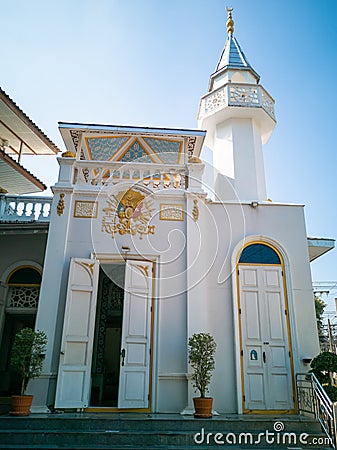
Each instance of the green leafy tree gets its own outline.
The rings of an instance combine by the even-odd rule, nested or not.
[[[322,316],[324,312],[324,310],[327,305],[319,296],[315,294],[314,297],[315,306],[316,314],[316,320],[322,322]]]
[[[328,337],[325,331],[324,332],[323,318],[323,314],[325,309],[327,305],[318,295],[314,294],[314,302],[316,314],[317,325],[319,340],[321,348],[322,349],[326,348],[328,339]]]
[[[213,371],[215,367],[215,358],[216,344],[213,337],[208,333],[197,333],[199,334],[194,334],[189,338],[188,345],[189,362],[193,370],[192,379],[193,385],[200,393],[200,397],[204,398],[208,389]]]
[[[337,355],[331,352],[325,351],[316,356],[311,362],[312,371],[323,386],[326,392],[332,401],[337,401],[337,389],[334,382],[333,374],[337,372]]]
[[[35,331],[29,328],[24,328],[15,335],[11,355],[11,364],[20,374],[22,378],[21,391],[21,395],[24,395],[29,381],[34,378],[37,378],[41,373],[47,345],[47,336],[45,332],[41,331]]]

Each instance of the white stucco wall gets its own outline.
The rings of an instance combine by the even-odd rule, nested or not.
[[[292,342],[293,350],[294,372],[301,372],[309,370],[301,362],[301,355],[315,356],[319,351],[312,290],[303,207],[266,203],[253,208],[248,204],[244,205],[236,204],[213,204],[209,206],[218,224],[223,243],[219,245],[214,265],[207,278],[208,291],[207,302],[208,331],[213,334],[218,344],[216,359],[216,368],[211,387],[211,392],[215,398],[215,409],[222,412],[238,412],[237,392],[239,376],[236,372],[234,361],[239,351],[239,345],[235,337],[235,328],[238,324],[233,321],[233,308],[237,306],[236,275],[233,271],[237,256],[234,252],[238,252],[244,242],[250,239],[265,241],[274,244],[284,257]],[[212,239],[212,234],[207,236]]]

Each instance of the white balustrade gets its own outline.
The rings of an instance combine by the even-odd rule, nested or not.
[[[2,195],[0,197],[0,222],[31,222],[35,221],[40,222],[49,222],[52,198],[42,197],[16,196]]]
[[[75,161],[75,177],[74,184],[79,187],[91,188],[96,187],[100,188],[105,186],[114,185],[123,182],[129,182],[135,185],[142,185],[147,187],[152,190],[166,189],[170,188],[179,189],[186,189],[187,168],[183,165],[175,165],[161,164],[108,162],[86,161]]]
[[[274,101],[266,91],[259,85],[249,84],[229,83],[204,96],[201,103],[199,113],[199,117],[207,115],[227,106],[262,107],[275,121]]]

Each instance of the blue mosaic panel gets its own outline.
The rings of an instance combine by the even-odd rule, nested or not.
[[[161,139],[151,138],[144,137],[144,140],[162,160],[164,163],[177,164],[179,163],[179,152],[181,148],[182,143],[174,141]]]
[[[151,159],[137,140],[133,143],[133,144],[123,156],[120,160],[120,161],[125,162],[138,162],[151,163],[152,161]]]
[[[92,160],[101,161],[109,161],[112,157],[118,150],[130,137],[119,137],[117,138],[88,138],[87,141],[92,157]]]

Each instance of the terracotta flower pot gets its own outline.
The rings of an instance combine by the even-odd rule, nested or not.
[[[10,415],[21,416],[28,416],[30,413],[30,408],[33,400],[33,396],[31,395],[27,395],[21,396],[17,395],[13,395],[12,397],[12,401],[11,406]]]
[[[213,398],[207,397],[204,398],[200,397],[195,397],[194,399],[193,397],[194,406],[195,410],[194,417],[199,418],[211,418],[212,416],[212,410]]]

